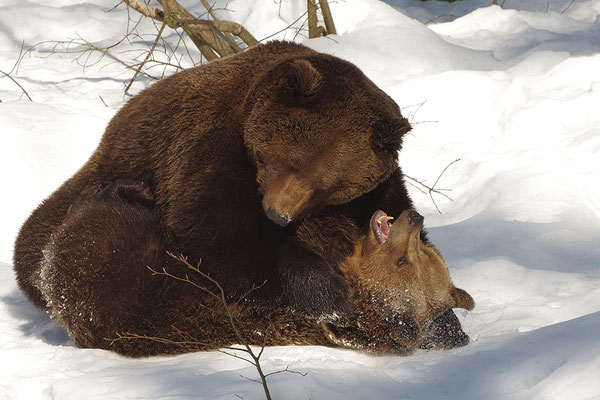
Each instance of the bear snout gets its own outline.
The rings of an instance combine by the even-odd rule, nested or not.
[[[262,203],[266,216],[272,221],[280,226],[284,227],[308,209],[315,191],[305,184],[293,174],[283,176],[277,177],[268,183]]]
[[[419,214],[414,210],[410,210],[407,216],[409,225],[414,226],[419,226],[423,224],[424,218],[424,217]]]
[[[290,215],[283,215],[273,208],[269,207],[265,212],[266,216],[272,221],[278,225],[282,227],[286,227],[291,221],[292,219]]]

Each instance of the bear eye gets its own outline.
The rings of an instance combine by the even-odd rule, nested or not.
[[[263,166],[264,164],[264,160],[262,154],[258,151],[256,151],[255,154],[255,161],[258,167],[259,166]]]
[[[409,262],[409,261],[406,256],[402,256],[399,260],[398,258],[397,265],[400,267],[402,267],[408,264]]]

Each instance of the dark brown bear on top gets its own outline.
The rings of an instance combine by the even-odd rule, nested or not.
[[[168,256],[165,250],[171,246],[148,189],[143,185],[121,181],[110,184],[102,190],[94,186],[86,189],[74,203],[44,249],[44,256],[37,285],[51,313],[67,330],[74,343],[80,347],[103,348],[134,357],[212,349],[240,343],[240,338],[233,330],[221,300],[192,284],[152,273],[145,266],[181,277],[190,276],[193,283],[217,294],[217,288],[198,273],[187,270],[182,263]],[[431,244],[422,244],[420,237],[422,217],[407,209],[390,229],[381,210],[371,219],[369,233],[356,241],[352,255],[342,262],[340,268],[349,287],[349,298],[354,308],[343,327],[302,316],[287,308],[258,301],[262,287],[255,290],[259,297],[248,296],[244,301],[230,304],[239,334],[247,343],[259,345],[334,345],[377,352],[406,353],[431,339],[427,336],[432,320],[453,307],[473,308],[473,301],[467,293],[453,286],[441,255]]]
[[[160,81],[130,100],[110,122],[98,148],[83,167],[37,208],[22,227],[15,245],[14,265],[19,285],[33,303],[45,309],[46,304],[35,284],[39,276],[43,250],[71,204],[85,187],[92,185],[104,186],[119,179],[143,182],[149,186],[162,222],[176,247],[175,251],[185,254],[193,265],[202,258],[205,270],[221,283],[232,298],[237,298],[255,284],[267,283],[261,293],[262,302],[281,305],[316,319],[341,320],[353,309],[348,300],[346,283],[338,266],[352,251],[353,244],[375,209],[385,209],[394,216],[411,206],[397,162],[402,136],[411,128],[396,104],[350,63],[294,43],[272,42],[251,49],[239,55],[187,70]],[[335,225],[325,224],[319,215],[328,215],[349,222]]]

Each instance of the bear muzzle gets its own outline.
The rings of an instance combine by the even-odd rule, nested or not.
[[[286,226],[291,222],[292,218],[290,215],[286,214],[280,214],[276,209],[269,207],[265,212],[266,216],[273,222],[280,226],[284,227]]]
[[[276,178],[269,183],[262,201],[262,205],[266,215],[269,219],[278,225],[285,227],[302,213],[307,210],[310,205],[314,190],[310,188],[297,178],[296,174],[288,174],[288,175]]]

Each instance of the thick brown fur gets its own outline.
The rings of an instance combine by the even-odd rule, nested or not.
[[[120,179],[146,183],[150,189],[160,217],[177,250],[195,263],[202,258],[205,270],[225,285],[233,299],[249,287],[267,281],[261,300],[267,304],[275,303],[314,318],[329,315],[345,316],[353,306],[348,302],[347,285],[337,265],[353,251],[351,245],[368,221],[372,210],[382,208],[395,215],[412,206],[396,162],[403,135],[411,128],[394,101],[378,88],[351,63],[293,43],[269,42],[232,57],[187,70],[160,81],[133,98],[112,119],[97,149],[84,166],[36,209],[22,227],[14,248],[14,267],[20,288],[35,305],[45,309],[46,305],[35,283],[39,276],[44,249],[73,201],[89,185],[105,186]],[[322,222],[326,216],[349,221],[334,228]]]
[[[206,292],[219,293],[218,287],[166,253],[172,244],[147,187],[137,183],[118,181],[102,189],[94,185],[85,189],[72,205],[44,248],[42,266],[35,284],[50,312],[67,330],[75,345],[86,348],[103,348],[134,357],[212,349],[240,343],[221,301]],[[378,245],[371,230],[353,243],[353,254],[342,262],[341,267],[354,311],[342,327],[303,316],[289,308],[257,301],[264,287],[258,287],[242,300],[228,302],[240,333],[250,345],[334,345],[385,353],[404,353],[426,343],[429,347],[445,341],[445,333],[437,332],[437,338],[427,334],[433,320],[454,307],[472,308],[472,300],[466,292],[456,298],[451,294],[458,290],[451,283],[443,260],[435,248],[418,240],[420,226],[408,224],[405,211],[393,227],[394,234],[386,244]],[[410,265],[398,266],[398,257],[410,257]],[[170,273],[171,277],[154,274],[146,267]],[[199,286],[177,280],[171,276],[187,277]],[[458,324],[457,332],[465,336]]]

